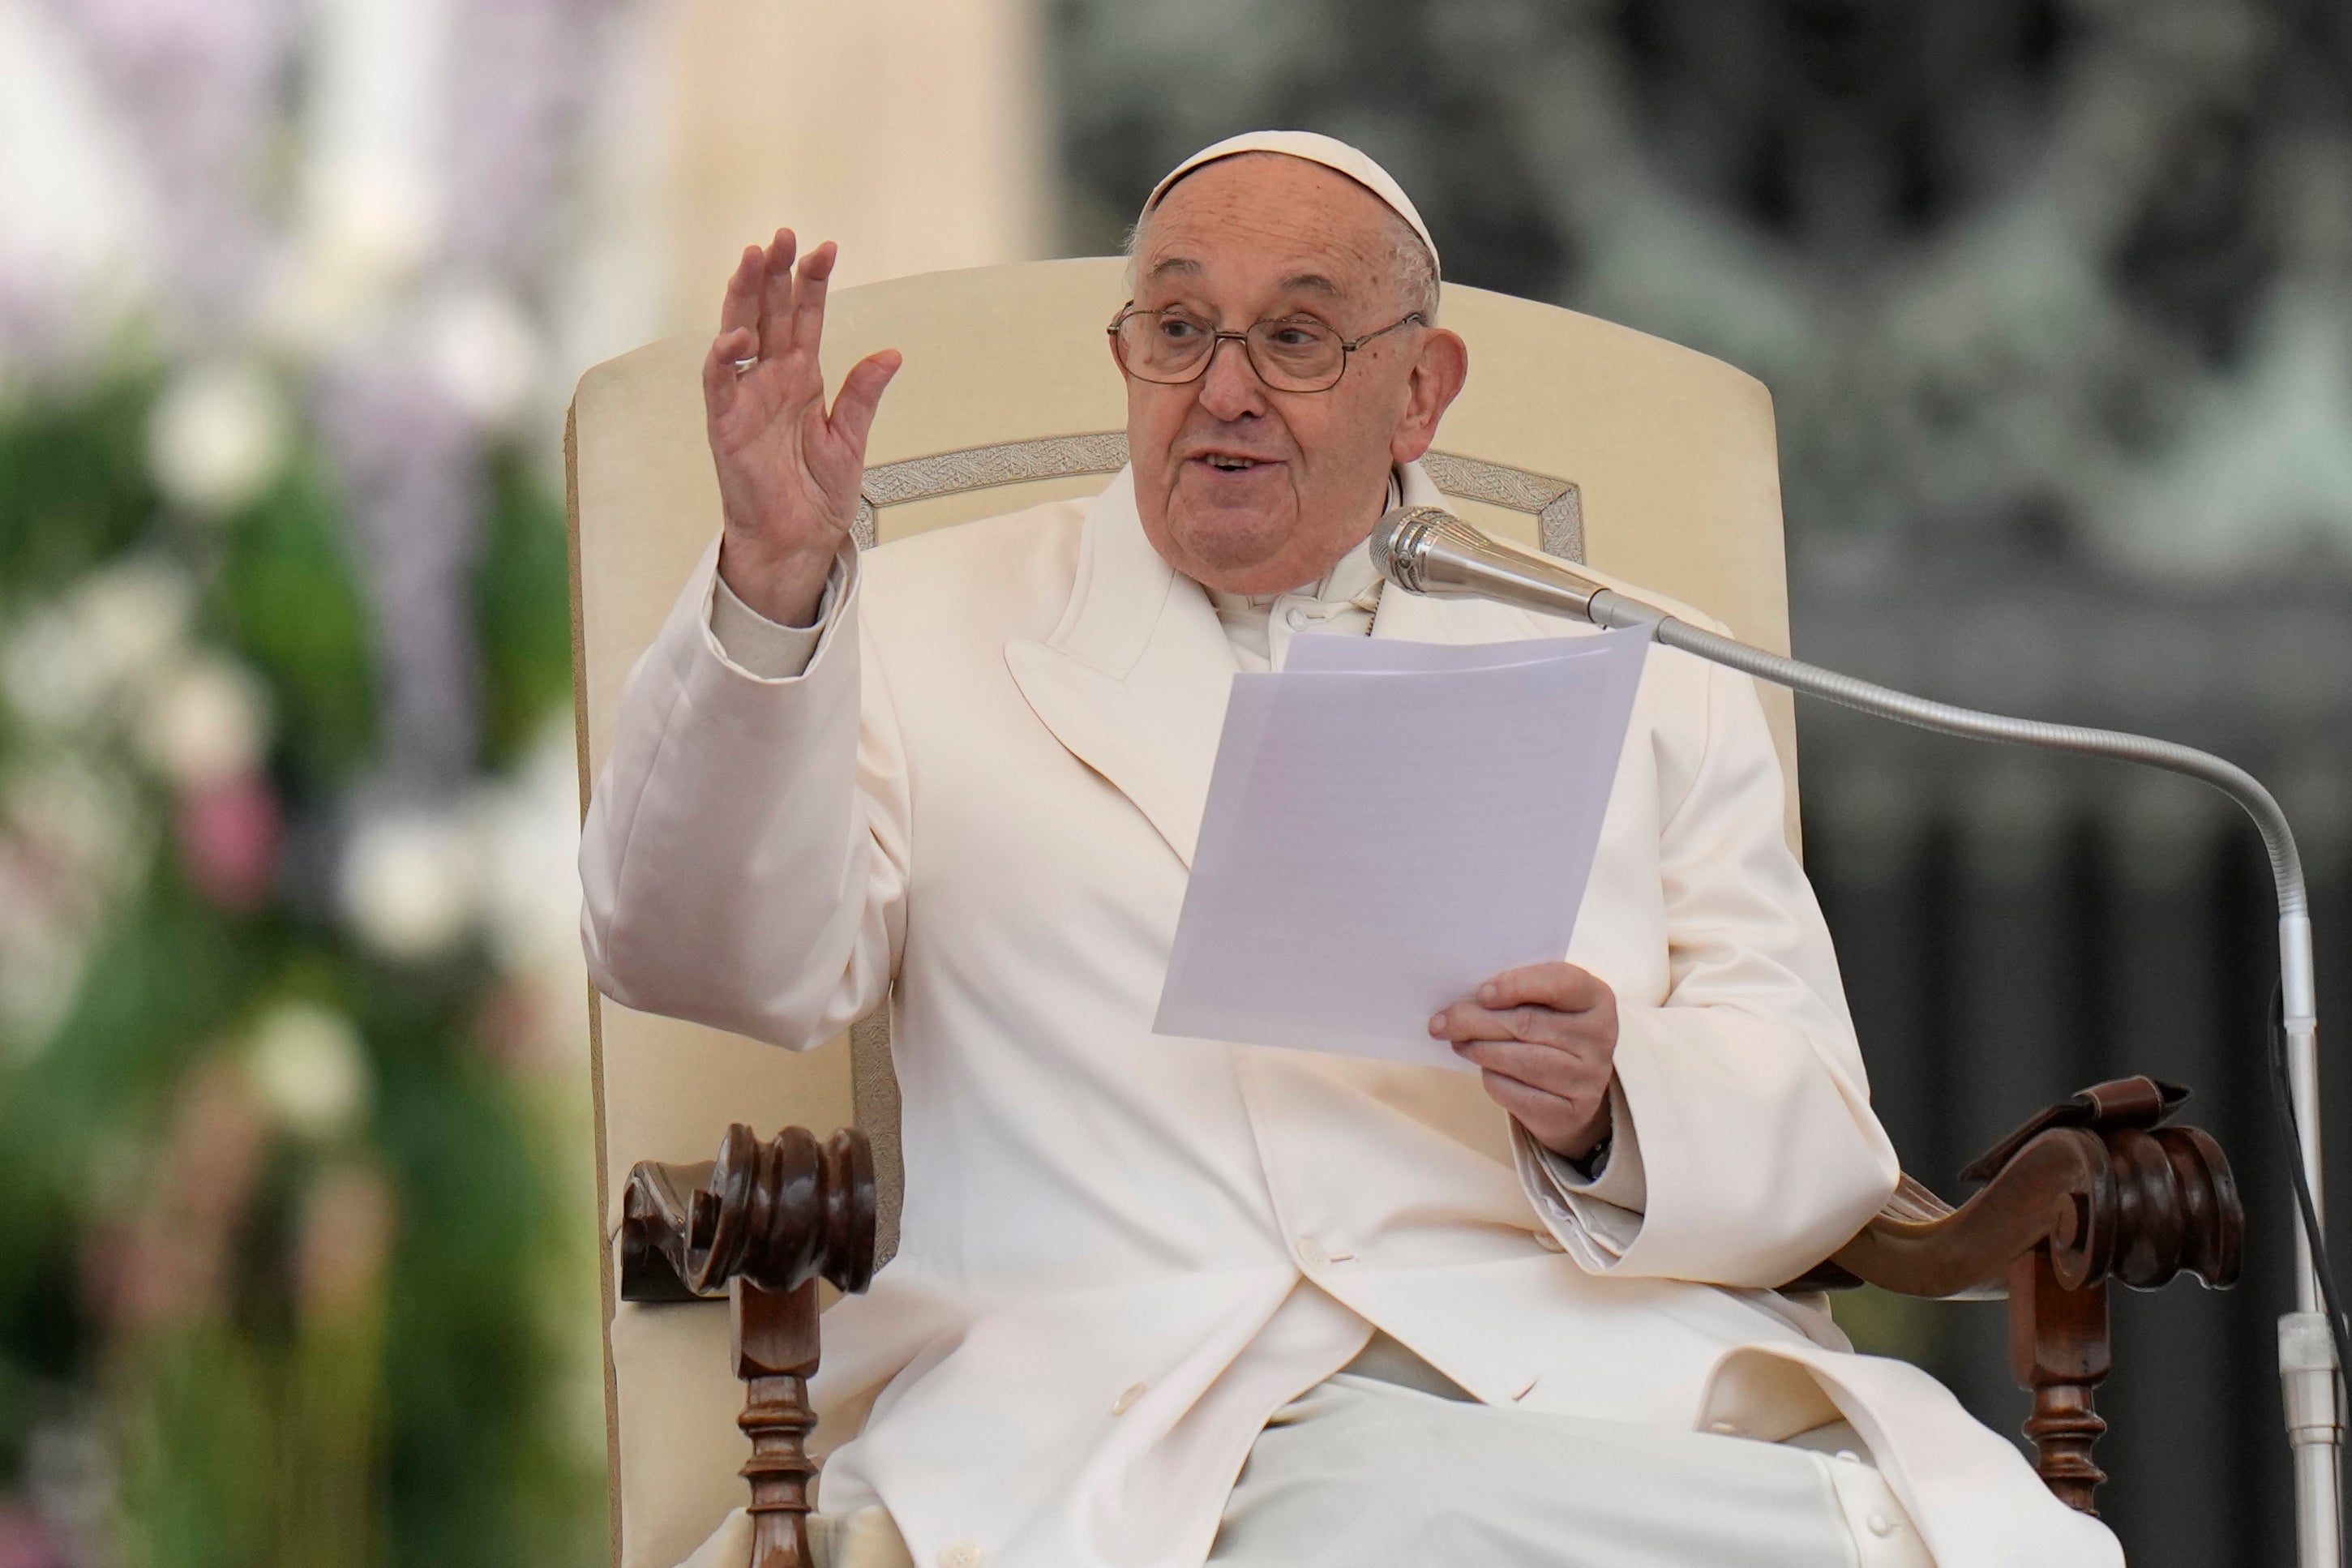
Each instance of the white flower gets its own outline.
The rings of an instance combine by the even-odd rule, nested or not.
[[[161,676],[152,687],[133,738],[141,752],[166,779],[186,790],[223,784],[257,769],[269,742],[270,727],[267,694],[260,681],[242,665],[221,657],[198,657]]]
[[[152,848],[152,826],[126,773],[68,753],[8,778],[0,804],[0,827],[31,848],[40,865],[75,907],[95,910],[131,883]]]
[[[79,987],[88,956],[87,945],[79,932],[69,932],[58,924],[36,925],[26,917],[46,912],[30,906],[5,867],[0,868],[0,899],[10,906],[0,910],[0,1041],[11,1058],[30,1059],[48,1046]]]
[[[105,692],[101,670],[83,643],[79,624],[65,605],[52,604],[27,614],[0,647],[0,689],[16,711],[34,722],[52,729],[89,722],[99,715]]]
[[[431,250],[436,201],[429,182],[400,158],[341,155],[325,157],[306,175],[304,210],[298,233],[261,311],[266,331],[289,347],[309,353],[322,353],[379,327],[383,311],[408,283]]]
[[[243,362],[224,362],[197,366],[177,378],[155,407],[149,430],[149,459],[156,482],[173,501],[200,514],[220,515],[250,501],[275,478],[291,450],[291,421],[284,398],[274,382],[257,366]]]
[[[582,896],[578,872],[579,819],[577,758],[568,713],[553,718],[516,773],[478,792],[467,811],[484,878],[484,902],[493,950],[501,967],[511,973],[555,968],[568,979],[572,968],[583,964],[578,938]]]
[[[287,1002],[274,1007],[258,1022],[247,1055],[247,1074],[257,1097],[278,1122],[301,1137],[327,1137],[345,1128],[364,1110],[373,1094],[367,1059],[355,1028],[342,1014],[309,1002]]]
[[[362,823],[346,846],[341,878],[341,904],[346,917],[363,942],[386,956],[404,960],[423,959],[443,952],[462,935],[478,914],[483,891],[474,846],[461,824],[443,816],[390,815]]]
[[[59,599],[27,615],[0,648],[0,689],[18,711],[37,723],[61,729],[85,725],[103,717],[116,693],[171,666],[185,641],[194,595],[186,573],[164,560],[134,556],[86,579]]]
[[[132,883],[152,847],[152,833],[128,780],[67,754],[10,777],[0,795],[0,1039],[22,1054],[42,1050],[79,987],[91,935]]]
[[[423,323],[423,347],[427,365],[437,384],[457,405],[483,424],[504,424],[520,414],[535,383],[541,347],[530,323],[508,297],[487,287],[452,289],[428,304]]]
[[[129,558],[89,576],[74,589],[69,599],[87,656],[93,659],[102,678],[111,683],[132,681],[172,662],[185,641],[195,598],[194,587],[184,569],[159,556],[144,555]]]

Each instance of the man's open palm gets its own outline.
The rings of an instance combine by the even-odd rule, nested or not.
[[[780,229],[768,247],[748,247],[727,287],[720,328],[702,367],[707,421],[725,516],[719,570],[730,589],[757,613],[787,625],[813,622],[830,567],[856,513],[866,444],[881,395],[902,362],[896,350],[873,353],[850,370],[829,413],[819,357],[827,289],[837,250],[829,240],[795,261],[796,237]]]

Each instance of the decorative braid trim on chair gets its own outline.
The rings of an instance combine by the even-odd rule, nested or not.
[[[861,551],[877,543],[878,512],[884,507],[929,500],[981,489],[1051,479],[1115,473],[1129,461],[1129,446],[1124,431],[1103,431],[1013,442],[930,454],[867,468],[851,532]],[[1422,463],[1442,493],[1491,504],[1535,517],[1544,552],[1580,564],[1585,560],[1580,489],[1571,481],[1465,456],[1432,450]],[[887,1004],[851,1030],[853,1094],[856,1124],[871,1142],[877,1178],[879,1212],[877,1267],[896,1255],[903,1195],[898,1093],[892,1062]]]

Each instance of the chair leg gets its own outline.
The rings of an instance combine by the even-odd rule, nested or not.
[[[2033,1394],[2033,1408],[2022,1429],[2037,1447],[2036,1470],[2055,1496],[2078,1510],[2095,1516],[2095,1491],[2106,1478],[2091,1455],[2107,1423],[2095,1411],[2093,1390],[2112,1370],[2108,1302],[2104,1279],[2070,1290],[2059,1284],[2046,1242],[2012,1263],[2008,1300],[2011,1371],[2017,1384]]]
[[[790,1291],[770,1291],[739,1277],[731,1281],[732,1333],[737,1376],[746,1384],[746,1405],[738,1424],[752,1442],[752,1453],[740,1472],[750,1484],[754,1536],[751,1568],[810,1568],[812,1560],[806,1523],[810,1483],[818,1468],[806,1453],[805,1439],[816,1422],[807,1394],[807,1380],[818,1365],[817,1285],[813,1278]]]

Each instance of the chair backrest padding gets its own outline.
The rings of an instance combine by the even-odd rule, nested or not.
[[[1433,477],[1473,521],[1701,607],[1746,640],[1785,652],[1788,639],[1777,469],[1769,395],[1744,373],[1676,345],[1558,308],[1447,284],[1442,321],[1470,342],[1471,375],[1428,460]],[[830,302],[824,355],[831,383],[866,353],[896,346],[907,363],[885,399],[869,445],[866,527],[887,539],[1100,489],[1124,454],[1125,397],[1102,331],[1124,297],[1122,262],[1096,258],[932,274],[842,290]],[[701,416],[698,369],[706,338],[663,341],[592,369],[579,384],[568,440],[574,559],[575,671],[583,790],[608,752],[623,682],[719,524],[719,500]],[[866,1030],[856,1070],[838,1043],[802,1057],[687,1024],[635,1014],[597,998],[592,1014],[602,1205],[609,1237],[628,1169],[635,1161],[709,1159],[729,1121],[828,1130],[856,1119],[877,1137],[887,1180],[895,1171],[895,1096],[883,1035]],[[607,1344],[616,1560],[626,1568],[664,1568],[681,1560],[740,1496],[740,1390],[726,1367],[726,1313],[703,1307],[637,1308],[614,1302],[607,1247]],[[1795,823],[1793,725],[1785,693],[1764,694],[1790,784],[1790,831]]]

